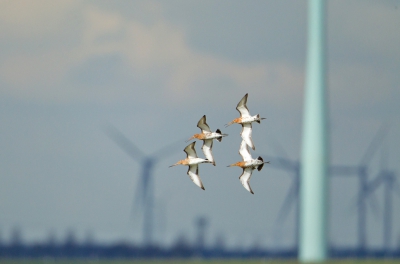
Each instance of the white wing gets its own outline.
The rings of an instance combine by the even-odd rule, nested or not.
[[[214,139],[206,139],[203,144],[202,149],[205,156],[208,160],[212,162],[215,167],[215,163],[212,152],[213,140]]]
[[[251,179],[253,169],[250,167],[243,169],[243,173],[242,174],[239,178],[241,182],[245,189],[249,191],[250,193],[254,194],[254,193],[251,188],[249,182],[250,184],[250,177]]]
[[[197,127],[199,127],[202,131],[204,133],[211,132],[211,131],[207,123],[206,122],[206,116],[204,115],[199,121],[197,125]]]
[[[242,123],[242,128],[241,135],[242,139],[254,150],[255,150],[255,147],[251,137],[252,133],[252,127],[251,123],[244,123],[243,125]]]
[[[189,167],[187,173],[190,177],[193,182],[202,189],[205,190],[205,189],[201,180],[198,174],[198,166],[197,164],[195,165],[189,165]]]
[[[239,153],[242,157],[243,161],[253,160],[252,159],[251,154],[250,154],[247,143],[243,140],[242,141],[240,145],[239,152]]]
[[[247,100],[248,94],[246,94],[239,102],[236,108],[239,112],[242,118],[245,117],[251,117],[251,116],[248,109],[246,103],[247,105]]]
[[[195,148],[194,148],[196,141],[194,141],[185,148],[184,151],[187,155],[188,158],[198,158]]]

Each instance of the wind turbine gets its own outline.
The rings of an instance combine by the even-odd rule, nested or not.
[[[330,176],[358,176],[360,184],[358,194],[358,240],[360,249],[365,251],[366,231],[366,201],[368,190],[368,181],[367,176],[368,168],[367,164],[372,158],[378,146],[382,141],[387,132],[387,126],[382,126],[373,139],[367,149],[361,161],[359,166],[335,165],[329,166]],[[275,222],[276,232],[279,233],[294,203],[295,205],[295,214],[296,218],[295,223],[295,232],[296,243],[298,243],[299,211],[299,199],[300,173],[301,165],[298,160],[289,160],[288,156],[281,146],[275,142],[273,149],[282,157],[275,157],[267,156],[267,159],[271,161],[270,166],[292,173],[293,177],[292,183],[287,192]],[[371,196],[369,201],[373,210],[376,211],[376,202],[373,196]]]
[[[369,179],[368,165],[372,159],[377,150],[379,146],[382,142],[387,132],[387,126],[383,125],[377,132],[367,148],[365,152],[358,165],[354,166],[350,166],[342,165],[331,167],[331,175],[350,176],[354,176],[358,177],[359,185],[359,190],[357,195],[358,215],[358,244],[360,252],[365,252],[366,248],[367,235],[366,232],[367,208],[366,199],[368,195],[368,177]],[[371,203],[372,209],[376,208],[376,204],[375,200],[369,200]]]
[[[393,198],[393,193],[397,194],[400,198],[400,185],[397,179],[395,172],[391,170],[387,169],[387,157],[388,153],[386,148],[381,151],[380,171],[374,180],[371,181],[368,186],[368,194],[375,192],[383,184],[384,192],[384,200],[383,225],[383,246],[385,251],[389,253],[392,240],[392,226]]]
[[[177,141],[162,148],[150,155],[145,154],[131,141],[117,129],[113,126],[109,125],[105,128],[105,131],[110,138],[132,158],[141,164],[141,171],[135,194],[133,209],[138,207],[143,214],[143,241],[145,246],[149,247],[153,245],[154,205],[154,190],[153,173],[155,165],[163,158],[166,157],[174,151],[173,147],[176,146]]]
[[[296,161],[289,159],[287,153],[280,144],[278,144],[276,140],[273,146],[274,152],[276,152],[281,156],[275,157],[264,155],[266,159],[270,161],[270,166],[271,166],[277,169],[287,171],[292,177],[292,182],[288,190],[281,207],[278,213],[278,215],[275,221],[275,236],[278,237],[281,232],[284,223],[291,209],[293,204],[295,204],[295,245],[296,249],[298,248],[299,222],[299,202],[298,195],[299,197],[300,177],[300,163],[297,159]]]
[[[288,215],[293,205],[295,205],[295,238],[296,248],[298,247],[299,231],[299,199],[300,177],[300,173],[301,165],[299,160],[290,160],[288,156],[284,150],[279,144],[275,143],[273,147],[274,151],[279,153],[280,157],[275,157],[267,156],[267,159],[271,161],[270,166],[283,170],[287,171],[292,174],[292,182],[288,190],[281,207],[278,213],[278,215],[275,221],[275,227],[276,237],[281,236],[277,234],[279,234]],[[347,174],[354,174],[358,171],[352,167],[348,166],[336,165],[331,165],[328,171],[332,171],[338,174],[346,173]],[[335,174],[329,174],[333,176]]]

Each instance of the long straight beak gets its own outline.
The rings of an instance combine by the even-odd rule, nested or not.
[[[225,127],[227,127],[233,124],[235,122],[232,121],[230,122],[226,124],[225,123]]]
[[[188,140],[184,141],[187,142],[195,138],[193,135],[192,138],[191,136]]]

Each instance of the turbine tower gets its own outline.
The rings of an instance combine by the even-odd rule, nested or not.
[[[327,256],[327,238],[328,226],[327,222],[328,200],[328,137],[327,122],[328,124],[327,104],[325,73],[325,0],[309,0],[308,17],[308,35],[307,68],[304,109],[301,160],[301,179],[300,192],[301,212],[300,210],[299,259],[302,262],[320,262],[326,260]]]
[[[386,252],[389,252],[391,248],[392,236],[393,218],[392,214],[393,210],[393,193],[397,194],[400,198],[400,186],[397,180],[395,172],[387,169],[383,169],[378,175],[369,185],[368,189],[368,193],[372,193],[381,185],[383,185],[384,191],[384,201],[383,222],[382,220],[383,226],[383,247]]]
[[[143,215],[143,242],[146,247],[153,247],[154,211],[154,190],[153,173],[155,165],[163,158],[166,157],[174,151],[173,147],[176,145],[176,142],[162,148],[156,152],[150,155],[145,155],[137,146],[118,130],[109,124],[106,128],[106,132],[114,142],[132,158],[141,164],[141,174],[136,189],[134,201],[133,210],[139,208]]]

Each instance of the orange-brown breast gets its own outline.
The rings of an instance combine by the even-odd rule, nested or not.
[[[231,165],[233,166],[237,166],[243,168],[245,167],[245,162],[243,161],[239,161],[241,162],[237,162],[233,164]]]
[[[201,133],[202,134],[195,134],[194,137],[200,140],[206,139],[205,138],[205,134]]]
[[[240,117],[235,119],[232,121],[235,123],[241,123],[242,122],[242,118]]]
[[[188,165],[189,164],[189,160],[187,157],[186,159],[178,161],[177,165],[178,164],[183,165]]]

